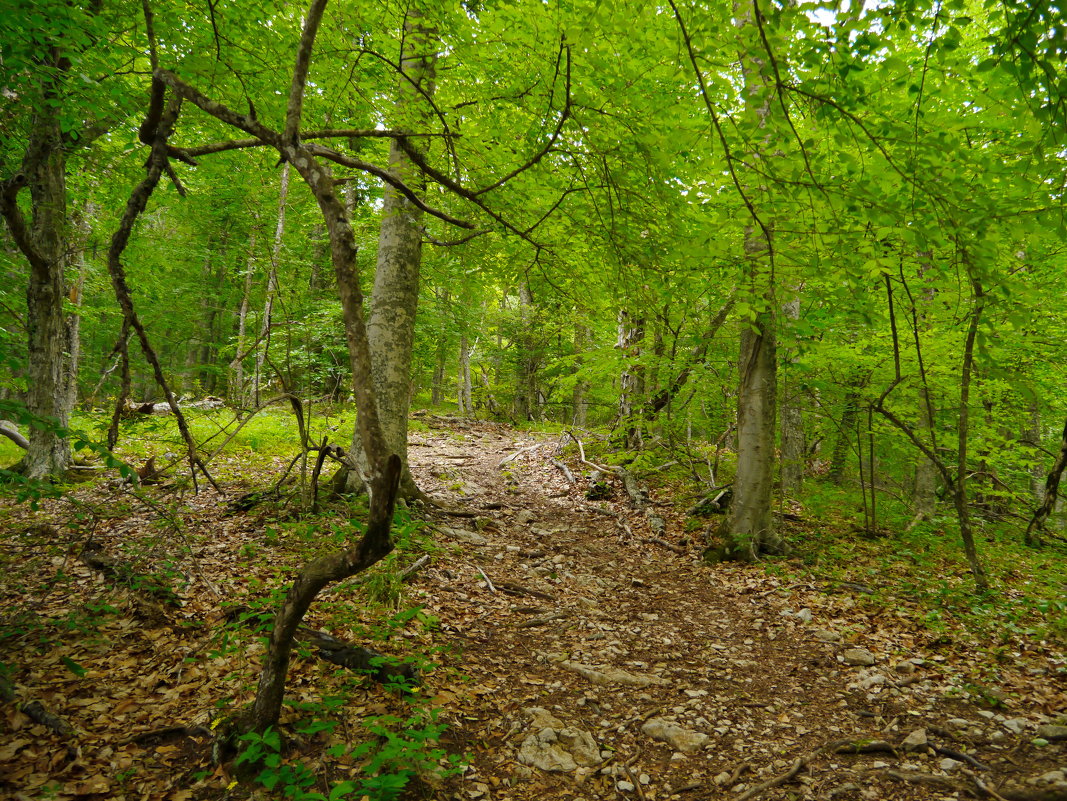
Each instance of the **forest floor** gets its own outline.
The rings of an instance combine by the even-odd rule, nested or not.
[[[350,583],[315,604],[308,624],[350,642],[386,629],[375,647],[402,656],[416,651],[431,658],[417,704],[300,651],[291,669],[286,764],[306,765],[314,777],[310,792],[359,774],[363,760],[326,754],[327,747],[355,740],[368,714],[410,730],[394,747],[437,759],[431,717],[447,725],[439,746],[470,758],[463,772],[434,782],[424,764],[416,797],[494,801],[533,799],[681,799],[947,799],[979,797],[1042,801],[1067,800],[1067,678],[1063,656],[1051,643],[1012,641],[994,657],[961,637],[935,635],[908,611],[870,604],[862,582],[823,583],[742,564],[703,565],[680,508],[652,500],[667,524],[667,536],[655,537],[620,485],[601,500],[589,500],[576,457],[557,455],[558,437],[516,431],[503,425],[428,417],[411,439],[410,457],[416,480],[432,497],[467,516],[430,511],[430,531],[400,536],[413,549],[382,572]],[[178,499],[160,488],[151,509],[140,499],[101,515],[102,486],[76,504],[48,502],[34,515],[21,507],[5,509],[0,589],[0,658],[21,701],[37,700],[72,728],[59,734],[7,702],[0,709],[0,794],[16,798],[204,799],[284,796],[234,782],[228,769],[209,760],[212,722],[251,698],[261,643],[248,629],[273,604],[288,575],[332,536],[319,518],[279,525],[261,505],[240,513],[212,491]],[[76,557],[87,531],[105,553],[124,555],[171,578],[176,599],[142,581],[122,591]],[[230,490],[253,476],[235,460]],[[398,614],[369,610],[367,597],[386,600]],[[429,562],[400,579],[422,550]],[[578,478],[573,484],[555,461],[561,458]],[[301,728],[308,715],[331,725]]]

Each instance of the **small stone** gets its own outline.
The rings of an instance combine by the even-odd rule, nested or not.
[[[944,758],[938,763],[941,770],[948,772],[953,770],[960,766],[961,763],[956,760],[949,758]]]
[[[1037,736],[1043,739],[1054,742],[1067,739],[1067,726],[1052,724],[1045,724],[1038,727],[1037,732]]]
[[[977,713],[980,716],[987,719],[992,719],[995,717],[995,713],[989,710],[978,710]]]
[[[1011,732],[1018,735],[1023,733],[1023,732],[1028,726],[1028,721],[1023,718],[1011,718],[1003,721],[1003,725]]]
[[[862,648],[851,648],[845,650],[843,654],[843,660],[846,664],[854,666],[872,666],[877,662],[876,658],[869,650]]]
[[[814,637],[819,640],[825,642],[839,642],[841,639],[841,635],[835,632],[828,630],[818,630],[814,632]]]
[[[620,791],[627,792],[631,792],[635,790],[635,785],[628,781],[622,780],[616,782],[616,788]]]
[[[907,736],[902,743],[902,749],[907,752],[913,752],[923,750],[927,747],[928,743],[927,734],[925,729],[916,729]]]
[[[638,780],[641,785],[649,785],[651,782],[651,777],[647,774],[643,773],[639,775]]]
[[[812,611],[808,608],[803,608],[796,613],[796,617],[800,620],[805,623],[809,623],[812,621],[813,617]]]
[[[713,780],[716,785],[721,787],[727,784],[731,777],[731,772],[723,771],[715,776]]]
[[[1062,784],[1065,780],[1065,773],[1063,769],[1046,772],[1040,776],[1040,781],[1049,784]]]
[[[971,722],[965,719],[961,718],[952,718],[947,721],[948,725],[954,728],[963,729],[968,728],[971,724]]]
[[[909,675],[914,674],[916,667],[914,663],[908,660],[904,660],[894,665],[894,671],[902,675]]]

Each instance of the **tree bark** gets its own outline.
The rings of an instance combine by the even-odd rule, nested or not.
[[[842,407],[841,416],[831,455],[831,460],[827,475],[828,480],[835,485],[839,486],[843,483],[845,467],[848,461],[849,451],[858,416],[860,400],[860,395],[854,388],[857,383],[851,382],[846,392]]]
[[[253,405],[258,407],[260,403],[260,394],[261,386],[264,382],[263,373],[270,345],[270,334],[273,317],[273,308],[278,288],[278,268],[281,255],[285,224],[285,217],[289,180],[289,163],[283,165],[280,178],[278,210],[265,297],[263,313],[260,326],[259,343],[257,350],[252,395]]]
[[[1056,507],[1061,476],[1067,466],[1067,423],[1065,423],[1061,439],[1060,449],[1045,484],[1042,502],[1035,512],[1027,527],[1025,534],[1025,541],[1029,544],[1039,544],[1040,540],[1037,534],[1043,527],[1045,523]]]
[[[743,324],[739,351],[738,418],[738,465],[734,488],[735,494],[728,520],[730,549],[734,555],[752,561],[762,553],[781,553],[785,545],[775,528],[772,515],[774,452],[777,405],[777,302],[775,298],[773,222],[762,215],[757,205],[768,200],[769,188],[765,186],[748,186],[735,177],[751,219],[744,233],[745,277],[753,307],[763,307],[748,324]],[[758,8],[748,8],[735,1],[734,8],[738,34],[739,58],[747,104],[758,120],[758,128],[765,133],[750,156],[766,163],[778,150],[771,118],[774,90],[765,71],[766,64],[759,38]]]
[[[245,267],[242,297],[238,312],[238,326],[236,340],[236,351],[234,359],[230,362],[231,380],[229,395],[231,403],[242,405],[246,402],[245,389],[244,364],[246,342],[247,320],[256,262],[256,251],[258,227],[258,214],[254,219],[250,235],[248,254]]]
[[[457,404],[459,416],[473,416],[472,393],[471,366],[470,362],[472,349],[469,345],[467,333],[461,335],[459,346],[458,383],[457,392]]]
[[[34,113],[21,172],[0,185],[0,207],[18,247],[27,258],[30,266],[27,299],[28,360],[26,408],[36,421],[29,429],[29,444],[20,469],[27,477],[38,479],[61,476],[70,466],[72,457],[65,430],[69,424],[75,379],[71,355],[71,337],[78,329],[68,321],[63,307],[67,294],[66,272],[69,258],[69,243],[66,186],[66,156],[54,94],[50,89]],[[17,195],[23,186],[28,186],[31,199],[31,220],[28,228],[17,203]],[[58,55],[52,54],[53,63],[62,61]]]
[[[784,356],[782,363],[786,367],[782,391],[781,436],[780,487],[782,497],[787,498],[799,496],[802,486],[806,454],[806,445],[803,414],[800,403],[802,395],[798,390],[795,379],[790,374],[789,369],[797,363],[795,352]],[[790,320],[798,320],[800,313],[800,297],[798,293],[793,299],[782,306],[783,315]]]
[[[389,184],[385,187],[370,316],[367,326],[378,407],[384,435],[390,451],[399,455],[403,466],[400,487],[401,497],[417,497],[419,493],[407,465],[407,438],[411,391],[412,348],[419,293],[422,246],[422,212],[402,193]],[[402,77],[395,111],[403,126],[417,129],[427,122],[426,98],[434,94],[438,35],[417,3],[408,8],[404,29],[405,34],[401,65]],[[395,138],[390,145],[389,172],[410,187],[421,177],[411,158]],[[354,438],[353,452],[358,462],[364,462],[360,443]]]
[[[646,387],[644,368],[640,361],[645,332],[645,321],[643,317],[633,317],[624,309],[620,309],[617,318],[617,339],[616,346],[620,351],[623,361],[620,377],[620,391],[618,405],[618,418],[624,429],[624,446],[629,449],[640,449],[643,440],[642,422],[635,413],[643,404]]]

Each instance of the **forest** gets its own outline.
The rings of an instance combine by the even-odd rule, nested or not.
[[[373,0],[7,0],[0,26],[0,794],[20,799],[707,799],[1067,799],[1067,520],[1059,485],[1067,460],[1067,313],[1051,301],[1067,296],[1067,17],[1050,0],[669,0],[661,5],[625,0]]]

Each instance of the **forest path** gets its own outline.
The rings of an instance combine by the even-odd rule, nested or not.
[[[471,682],[449,701],[450,746],[473,753],[472,767],[453,787],[457,797],[476,799],[693,799],[758,798],[908,799],[957,798],[962,787],[974,786],[966,750],[982,761],[1003,761],[995,781],[1049,767],[1008,762],[1001,757],[1033,721],[1015,722],[946,697],[944,657],[921,658],[901,632],[883,631],[875,619],[797,608],[794,592],[760,570],[740,565],[704,566],[695,551],[682,555],[654,543],[620,486],[607,501],[588,501],[578,465],[570,464],[579,482],[571,485],[551,461],[559,439],[517,432],[501,425],[430,420],[432,435],[412,435],[410,455],[418,482],[432,495],[476,512],[476,519],[439,516],[437,541],[446,547],[418,582],[429,610],[440,618],[443,638],[458,651],[453,663]],[[823,748],[795,778],[761,789],[763,783],[790,772],[797,761]],[[863,743],[871,754],[840,754],[832,742]],[[918,744],[920,729],[931,743]]]

